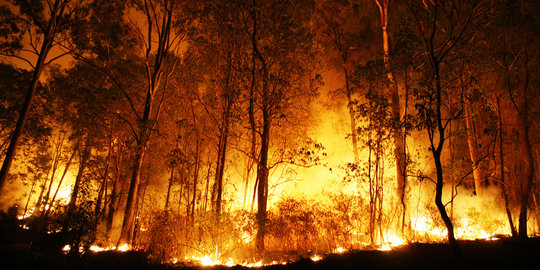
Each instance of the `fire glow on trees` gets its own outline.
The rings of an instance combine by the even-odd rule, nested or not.
[[[5,185],[0,184],[1,205],[19,228],[59,237],[58,252],[68,253],[143,250],[157,262],[256,267],[307,258],[316,263],[330,253],[342,253],[362,249],[389,250],[413,242],[442,242],[458,240],[496,240],[502,237],[526,237],[540,233],[539,190],[534,179],[538,178],[538,108],[533,106],[538,99],[538,7],[534,1],[474,0],[447,1],[221,0],[216,1],[174,0],[84,1],[56,0],[53,5],[29,5],[27,1],[12,1],[1,5],[0,50],[4,60],[25,58],[25,51],[45,46],[43,58],[30,72],[19,68],[17,61],[2,63],[0,151],[4,160],[10,163],[10,140],[20,127],[15,124],[25,92],[32,81],[33,104]],[[64,53],[74,58],[70,65],[46,66]],[[47,19],[62,26],[51,33],[43,31]],[[48,51],[62,51],[47,58]],[[46,78],[39,80],[44,65]]]

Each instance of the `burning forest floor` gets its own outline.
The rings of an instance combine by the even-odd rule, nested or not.
[[[8,243],[5,238],[1,239],[0,252],[0,261],[2,266],[8,266],[20,269],[111,269],[119,270],[124,269],[193,269],[266,269],[270,270],[309,269],[482,269],[495,268],[524,269],[537,264],[540,253],[540,238],[536,237],[523,240],[505,238],[494,240],[459,241],[461,251],[461,255],[457,255],[449,245],[437,243],[428,244],[424,243],[413,243],[404,245],[388,250],[365,250],[347,251],[342,253],[321,255],[302,258],[284,263],[270,264],[263,266],[219,265],[203,266],[185,262],[160,264],[151,262],[143,251],[111,251],[95,252],[89,251],[83,254],[63,254],[51,251],[38,251],[34,248],[17,245],[20,241]],[[44,240],[40,243],[31,243],[42,245],[51,244]]]

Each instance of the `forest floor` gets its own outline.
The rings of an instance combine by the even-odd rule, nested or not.
[[[525,240],[503,239],[492,241],[483,240],[473,241],[459,241],[461,251],[461,255],[457,255],[447,244],[428,244],[416,243],[398,247],[388,251],[366,250],[352,251],[340,254],[330,254],[322,256],[322,260],[315,262],[308,258],[285,264],[266,266],[258,269],[279,270],[306,269],[477,269],[538,269],[540,254],[540,238],[530,238]],[[129,269],[198,270],[209,269],[252,269],[238,265],[233,267],[219,266],[200,266],[181,264],[159,264],[151,263],[143,252],[123,252],[111,251],[94,253],[89,252],[74,259],[68,255],[46,252],[39,252],[26,248],[7,244],[4,239],[0,239],[0,269],[112,269],[116,270]]]

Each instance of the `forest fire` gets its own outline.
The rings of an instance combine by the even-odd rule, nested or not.
[[[175,268],[215,266],[255,268],[333,268],[326,265],[344,260],[376,269],[382,259],[412,267],[423,257],[438,261],[484,254],[483,250],[511,247],[525,259],[540,234],[540,106],[540,39],[540,2],[531,0],[392,1],[388,0],[111,0],[84,0],[24,1],[0,1],[0,249],[0,253],[12,258],[35,258],[32,263],[50,262],[56,268],[91,269],[110,261]]]

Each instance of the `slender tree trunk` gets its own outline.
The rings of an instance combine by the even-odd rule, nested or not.
[[[390,85],[389,86],[392,108],[392,118],[395,124],[395,130],[393,131],[394,145],[394,152],[396,165],[397,195],[402,208],[402,229],[405,225],[406,209],[406,204],[405,191],[407,183],[406,170],[406,152],[404,138],[404,134],[401,127],[401,112],[398,86],[391,67],[390,58],[390,49],[388,27],[388,8],[390,1],[388,0],[375,0],[379,8],[381,24],[384,56],[384,65]]]
[[[253,41],[253,47],[254,51],[261,64],[262,68],[263,83],[262,88],[262,124],[261,145],[259,153],[259,159],[257,163],[257,231],[255,240],[257,253],[261,256],[264,254],[265,246],[266,223],[267,213],[268,187],[268,181],[269,169],[267,164],[270,138],[270,129],[269,100],[269,72],[264,58],[258,49],[256,41]]]
[[[257,183],[257,213],[256,217],[257,229],[255,240],[256,250],[259,256],[264,255],[265,247],[266,222],[267,216],[268,184],[269,169],[268,166],[268,153],[270,145],[270,129],[271,125],[270,106],[270,86],[269,84],[270,76],[266,60],[259,50],[257,42],[257,25],[259,13],[256,9],[257,8],[256,1],[253,0],[253,9],[252,13],[253,23],[252,48],[254,57],[258,59],[261,65],[262,75],[261,103],[262,121],[262,133],[260,133],[261,143],[259,155],[258,159],[255,159],[254,151],[255,145],[252,144],[252,158],[257,161],[257,175],[256,179]],[[251,94],[252,103],[254,100],[255,72],[255,59],[253,59],[253,68]],[[250,120],[253,134],[255,132],[254,113],[251,107],[250,114]],[[252,142],[255,143],[255,138]]]
[[[261,140],[260,159],[257,165],[257,172],[258,186],[257,201],[258,205],[257,212],[257,222],[256,245],[257,252],[261,255],[264,253],[265,247],[264,241],[266,230],[267,207],[268,191],[268,169],[267,165],[268,159],[269,142],[270,134],[270,125],[267,112],[263,110],[263,130]]]
[[[248,192],[251,173],[253,166],[254,163],[252,159],[250,159],[247,161],[246,168],[246,173],[244,187],[244,192],[243,207],[241,208],[245,208],[246,207]]]
[[[442,202],[443,184],[444,184],[443,177],[443,170],[441,162],[441,155],[439,151],[434,151],[433,156],[434,154],[434,162],[435,160],[437,178],[436,185],[436,191],[435,202],[444,223],[447,228],[448,240],[451,246],[457,250],[459,250],[459,247],[455,238],[453,225],[448,215]]]
[[[39,211],[40,206],[41,207],[46,187],[46,183],[47,179],[45,177],[45,182],[40,185],[41,190],[37,201],[36,203],[36,207]],[[52,166],[47,174],[48,176],[52,168]]]
[[[37,62],[35,66],[33,77],[29,87],[14,131],[4,159],[2,167],[0,170],[0,197],[2,193],[15,155],[20,138],[22,135],[31,106],[31,104],[37,88],[41,74],[45,65],[45,60],[50,50],[54,37],[56,29],[56,20],[51,19],[45,35]]]
[[[232,101],[227,101],[227,107],[226,111],[223,116],[222,133],[220,137],[219,156],[218,165],[220,166],[217,168],[216,175],[217,192],[216,201],[216,212],[218,219],[221,214],[222,202],[223,185],[223,181],[225,165],[227,148],[227,144],[229,133],[229,118],[231,106]]]
[[[146,150],[146,142],[142,145],[138,145],[136,150],[135,158],[135,162],[133,167],[131,179],[129,187],[128,196],[126,202],[126,207],[124,213],[124,217],[122,225],[120,237],[117,246],[120,246],[124,244],[131,244],[134,226],[134,220],[136,207],[137,197],[141,180],[140,175],[145,154]]]
[[[29,193],[27,199],[25,206],[25,208],[23,214],[23,218],[26,218],[26,214],[28,213],[28,209],[32,196],[32,195],[34,192],[35,187],[37,180],[38,179],[34,179],[32,182],[32,185]]]
[[[350,120],[351,134],[352,143],[353,147],[353,153],[355,165],[359,162],[358,145],[357,127],[352,98],[352,90],[350,87],[350,82],[348,70],[345,63],[346,59],[342,57],[344,62],[343,66],[343,70],[345,77],[346,90],[347,104]]]
[[[117,245],[130,244],[133,233],[134,226],[134,221],[138,198],[139,187],[141,180],[140,174],[149,141],[155,126],[159,118],[160,106],[163,99],[155,104],[154,97],[155,93],[160,89],[161,79],[165,69],[166,61],[171,49],[176,41],[170,39],[173,25],[173,11],[176,1],[165,1],[160,8],[163,8],[163,15],[158,22],[158,18],[150,16],[152,12],[146,9],[147,30],[145,38],[148,38],[148,43],[143,45],[146,47],[146,64],[147,86],[142,117],[135,111],[134,112],[138,117],[139,124],[136,136],[137,144],[135,148],[135,156],[131,180],[124,215],[120,237]],[[155,48],[155,55],[150,55],[154,51],[152,47],[154,43],[152,39],[154,30],[153,23],[159,24],[160,29],[157,33],[157,48]],[[163,85],[167,86],[167,79]],[[151,59],[153,63],[150,63]]]
[[[56,190],[51,200],[51,204],[53,204],[55,200],[67,173],[71,165],[72,161],[78,150],[79,143],[77,142],[74,148],[72,153],[69,158],[65,166],[64,171],[60,179]],[[51,208],[50,206],[49,209],[46,211],[45,216],[46,217],[49,215]]]
[[[470,109],[470,103],[467,98],[464,98],[464,102],[465,118],[467,133],[467,139],[470,156],[472,164],[474,184],[475,190],[477,196],[482,197],[484,188],[482,184],[484,180],[484,174],[482,169],[479,165],[480,155],[478,144],[476,137],[476,129],[473,122],[472,115]]]
[[[80,158],[78,171],[70,198],[68,205],[68,215],[73,214],[76,206],[76,203],[81,186],[82,182],[82,179],[84,175],[84,171],[86,168],[88,160],[90,156],[91,146],[91,141],[89,137],[86,140],[85,145]]]
[[[520,144],[520,152],[523,156],[522,165],[523,178],[520,187],[521,187],[520,194],[521,197],[520,204],[519,227],[518,232],[520,238],[528,238],[527,227],[527,214],[534,175],[534,171],[532,149],[529,136],[529,128],[527,116],[527,108],[528,104],[523,104],[517,118],[517,124],[519,133],[518,137]],[[523,95],[524,100],[528,98]],[[528,101],[524,101],[524,103],[528,103]]]
[[[204,200],[203,211],[206,212],[208,207],[208,197],[210,182],[210,178],[212,170],[212,167],[210,162],[208,162],[206,178],[206,182],[204,194]],[[210,149],[208,152],[208,156],[210,156],[210,151],[211,153]]]
[[[174,175],[175,167],[173,166],[171,166],[171,170],[169,182],[167,190],[167,192],[164,209],[166,211],[168,211],[169,207],[170,195],[172,187],[174,180]]]
[[[190,220],[192,225],[195,224],[195,206],[196,204],[197,186],[200,162],[200,140],[198,135],[196,136],[198,136],[196,144],[196,156],[194,172],[193,179],[193,191],[191,203],[191,215]]]
[[[180,186],[179,196],[178,207],[178,211],[181,211],[182,209],[182,201],[184,193],[184,179],[181,175],[179,178]],[[180,174],[181,173],[184,171],[183,164],[180,170]]]
[[[372,174],[372,149],[371,132],[369,136],[368,149],[368,176],[370,201],[369,206],[369,232],[370,236],[371,244],[375,244],[374,234],[375,230],[374,220],[375,220],[374,216],[375,216],[374,212],[375,200],[374,182]]]
[[[101,206],[103,199],[105,193],[107,189],[107,183],[109,172],[112,156],[112,133],[109,140],[109,147],[107,157],[107,161],[104,173],[100,187],[96,201],[95,210],[94,212],[96,217],[100,216],[101,212]]]
[[[52,190],[52,187],[60,161],[61,156],[62,154],[63,142],[65,138],[65,133],[63,133],[63,136],[59,139],[58,143],[55,148],[54,160],[53,163],[52,167],[52,171],[48,188],[44,198],[44,202],[43,204],[45,208],[41,216],[43,217],[48,210],[48,209],[52,206],[47,204],[49,204],[50,194]]]
[[[445,128],[442,122],[442,114],[441,110],[442,104],[442,88],[440,78],[439,63],[434,54],[433,50],[431,50],[430,55],[435,78],[436,104],[435,112],[436,122],[436,126],[438,138],[438,142],[436,148],[434,145],[434,138],[431,138],[431,143],[432,145],[431,150],[433,155],[436,168],[436,173],[437,177],[436,184],[436,188],[435,203],[438,209],[442,219],[447,229],[447,233],[448,241],[458,255],[460,254],[460,248],[455,238],[453,225],[448,215],[442,202],[442,198],[444,182],[443,175],[443,169],[441,159],[441,154],[443,150],[445,139]]]
[[[114,220],[114,216],[116,212],[118,199],[119,195],[117,191],[118,184],[120,183],[122,169],[122,162],[123,158],[122,147],[120,143],[117,147],[115,162],[116,171],[116,175],[113,184],[109,201],[106,222],[106,235],[110,238],[112,230]]]
[[[505,206],[505,209],[511,231],[512,237],[517,237],[517,232],[513,220],[512,214],[510,210],[509,204],[508,187],[505,179],[504,162],[504,156],[503,147],[504,143],[503,138],[503,126],[501,109],[500,104],[499,97],[497,97],[497,110],[498,114],[499,134],[499,145],[500,167],[500,173],[501,189]]]
[[[518,133],[519,149],[522,156],[521,166],[523,178],[520,185],[520,209],[518,231],[518,236],[521,238],[528,238],[527,227],[527,214],[530,196],[533,184],[534,176],[534,161],[530,139],[529,112],[529,100],[528,91],[530,75],[528,64],[528,55],[526,50],[524,54],[520,59],[524,68],[523,77],[520,82],[519,89],[521,100],[519,108],[516,108],[517,112],[517,129]]]

